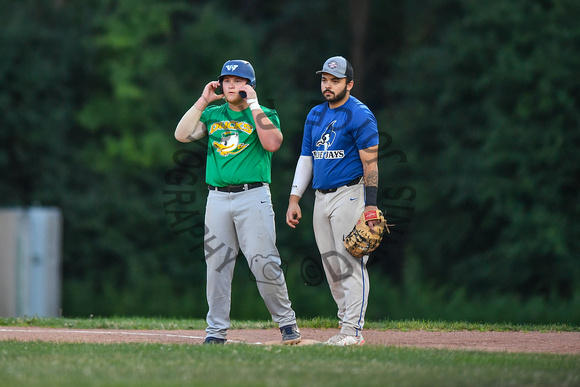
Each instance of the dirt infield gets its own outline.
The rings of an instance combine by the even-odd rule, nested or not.
[[[531,332],[483,332],[467,331],[447,332],[413,331],[409,332],[366,330],[363,333],[367,345],[378,345],[400,347],[410,347],[465,350],[534,353],[580,354],[580,332],[551,332],[547,333]],[[82,343],[163,343],[195,345],[203,342],[205,335],[204,330],[114,330],[19,327],[0,327],[0,340],[65,342]],[[269,345],[280,344],[280,333],[275,329],[241,329],[228,331],[228,344],[244,343],[258,345]],[[338,330],[324,329],[301,328],[303,341],[300,345],[316,344],[323,342],[338,332]]]

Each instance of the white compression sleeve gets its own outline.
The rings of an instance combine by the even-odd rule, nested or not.
[[[200,139],[206,135],[207,131],[205,126],[206,125],[199,121],[201,116],[202,112],[193,105],[184,115],[179,122],[175,131],[175,137],[178,141],[183,142],[189,142]]]
[[[292,185],[291,195],[295,195],[301,197],[309,184],[312,177],[312,165],[313,161],[311,156],[305,156],[303,155],[299,157],[297,164],[293,182]]]

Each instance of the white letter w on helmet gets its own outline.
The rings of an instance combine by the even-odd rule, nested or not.
[[[237,65],[227,65],[226,67],[229,71],[233,71],[239,66]]]

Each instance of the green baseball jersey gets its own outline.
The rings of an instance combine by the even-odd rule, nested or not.
[[[212,105],[207,107],[202,114],[200,121],[206,125],[209,138],[208,143],[206,174],[206,182],[211,185],[219,187],[257,182],[271,183],[271,165],[272,153],[265,150],[261,144],[250,109],[239,112],[231,110],[227,103],[219,106]],[[276,127],[280,131],[279,116],[275,110],[262,107],[263,111]]]

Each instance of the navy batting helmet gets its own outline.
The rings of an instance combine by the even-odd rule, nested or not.
[[[228,60],[223,66],[219,78],[220,84],[224,76],[229,75],[237,76],[243,78],[248,79],[251,86],[255,88],[256,82],[256,78],[254,70],[252,66],[248,61],[242,60]]]

